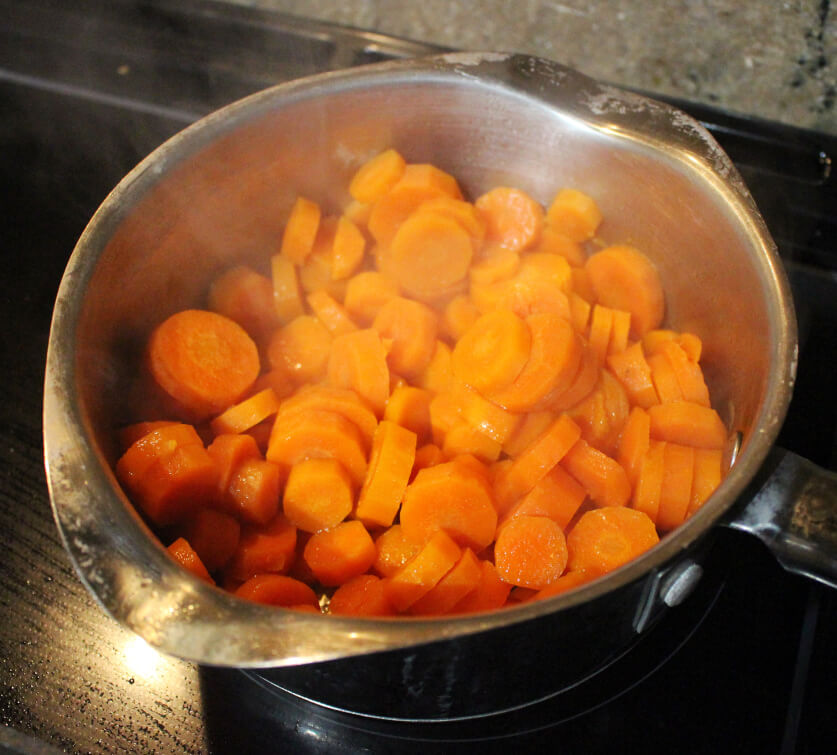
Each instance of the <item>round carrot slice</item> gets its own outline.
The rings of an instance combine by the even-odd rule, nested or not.
[[[480,196],[474,203],[486,222],[486,239],[513,251],[520,251],[531,247],[539,240],[544,221],[544,211],[540,204],[523,191],[515,188],[497,187]]]
[[[548,517],[523,515],[513,519],[501,529],[495,544],[495,563],[499,576],[505,581],[514,585],[540,590],[557,580],[565,569],[568,557],[566,540],[562,529],[557,523]]]
[[[655,545],[660,540],[654,524],[646,514],[637,510],[621,507],[596,509],[583,514],[567,537],[569,571],[582,570],[602,574],[616,569]]]

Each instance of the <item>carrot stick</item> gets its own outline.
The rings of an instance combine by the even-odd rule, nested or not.
[[[342,280],[347,278],[355,272],[362,263],[366,245],[366,240],[359,228],[345,215],[339,218],[333,242],[331,253],[331,276],[333,280]]]
[[[366,476],[359,495],[354,516],[369,527],[379,526],[388,527],[393,523],[404,496],[413,466],[416,447],[416,434],[409,430],[384,418],[379,424],[375,433]]]
[[[237,404],[229,408],[211,421],[210,426],[213,432],[217,435],[227,433],[240,433],[245,432],[277,412],[280,402],[271,388],[267,388]]]
[[[372,566],[373,570],[383,577],[390,577],[408,561],[418,553],[421,545],[406,537],[400,524],[393,524],[378,535],[375,540],[376,556]]]
[[[649,330],[659,327],[664,313],[664,296],[659,275],[653,264],[643,253],[632,247],[623,245],[609,247],[594,254],[588,259],[585,266],[598,301],[606,307],[631,312],[631,330],[638,338]]]
[[[275,464],[261,459],[246,458],[233,470],[226,493],[227,503],[227,511],[242,521],[255,524],[264,524],[274,518],[279,508],[281,481],[281,471]]]
[[[715,409],[684,401],[674,401],[649,408],[651,438],[700,448],[715,449],[723,449],[727,442],[727,430]]]
[[[482,573],[479,585],[461,600],[449,613],[454,614],[466,614],[499,609],[505,604],[512,586],[500,578],[493,563],[483,559],[480,563]]]
[[[271,256],[271,274],[272,278],[274,307],[280,323],[285,324],[304,313],[304,303],[301,297],[297,269],[294,263],[286,257],[280,254]]]
[[[627,563],[655,545],[659,540],[654,524],[643,512],[623,507],[612,508],[590,510],[582,516],[567,536],[568,566],[570,571],[581,570],[598,574],[605,574]]]
[[[301,605],[319,606],[316,594],[310,587],[302,582],[291,577],[277,574],[260,574],[249,579],[234,591],[236,596],[255,602],[269,605],[285,607],[295,607]]]
[[[243,328],[231,320],[216,313],[199,310],[184,310],[169,317],[154,330],[149,340],[148,361],[152,375],[163,391],[187,411],[200,419],[219,412],[239,399],[249,388],[260,372],[260,362],[256,345]]]
[[[643,459],[648,452],[650,441],[650,419],[647,412],[639,406],[635,406],[631,411],[628,419],[622,430],[616,459],[624,468],[633,489],[635,490],[640,473]]]
[[[674,443],[667,443],[664,450],[663,463],[663,474],[658,515],[655,523],[661,531],[669,531],[682,524],[686,517],[690,501],[694,463],[694,449],[689,446],[685,446]]]
[[[397,282],[377,271],[364,271],[353,276],[348,280],[343,304],[352,319],[365,326],[370,326],[381,307],[389,300],[400,295],[400,291]]]
[[[327,369],[329,381],[334,387],[352,390],[368,403],[377,416],[382,417],[390,391],[390,372],[386,359],[387,355],[379,334],[376,330],[370,328],[338,336],[333,342]]]
[[[447,614],[467,595],[478,587],[482,577],[482,571],[479,560],[470,548],[465,548],[456,564],[448,571],[436,585],[410,606],[409,611],[412,615],[435,616]]]
[[[499,532],[494,548],[496,566],[499,577],[510,584],[538,590],[542,589],[558,579],[564,571],[567,561],[567,546],[563,530],[556,522],[545,516],[520,515],[510,520]]]
[[[706,501],[720,484],[722,477],[722,450],[695,448],[694,453],[694,463],[692,487],[687,516],[693,515]]]
[[[404,385],[393,390],[387,401],[383,418],[403,427],[415,434],[417,438],[417,443],[428,443],[432,436],[432,432],[430,416],[430,403],[432,399],[431,391],[409,385]]]
[[[403,175],[406,167],[406,161],[395,149],[387,149],[364,163],[351,179],[349,186],[349,194],[357,201],[363,203],[373,203],[379,199],[393,187]]]
[[[293,206],[284,230],[281,243],[280,253],[293,263],[299,265],[303,263],[312,250],[320,222],[321,214],[319,204],[300,196],[296,200]]]
[[[238,545],[231,559],[224,568],[225,577],[243,582],[257,574],[270,573],[286,573],[293,563],[297,545],[297,528],[288,522],[284,516],[280,514],[263,526],[245,525],[242,529]]]
[[[272,280],[243,265],[239,265],[228,270],[213,281],[209,289],[208,298],[209,309],[236,322],[258,343],[263,343],[279,322],[274,303],[274,293]]]
[[[179,537],[167,547],[167,551],[170,557],[181,566],[198,578],[211,584],[215,584],[209,572],[198,555],[185,538]]]
[[[506,523],[519,516],[544,516],[550,518],[563,529],[568,526],[586,498],[586,490],[559,465],[556,465],[522,498],[503,515],[498,524],[498,532]]]
[[[377,576],[370,574],[360,574],[341,585],[336,589],[329,602],[329,613],[336,615],[361,616],[390,616],[396,614],[386,595],[384,580]]]
[[[352,510],[354,500],[352,480],[338,461],[327,458],[313,458],[301,461],[291,467],[285,487],[283,498],[283,511],[287,519],[300,530],[313,533],[335,527],[347,517]]]
[[[637,341],[619,353],[611,353],[607,358],[607,365],[626,390],[631,403],[647,409],[651,406],[660,402],[653,380],[651,370],[643,352],[642,341]]]
[[[400,522],[405,536],[419,543],[426,542],[436,531],[443,530],[457,542],[478,552],[491,543],[495,533],[497,517],[487,479],[458,458],[450,462],[421,470],[407,488],[401,509]]]
[[[522,251],[535,245],[540,238],[544,219],[544,210],[534,199],[520,189],[505,187],[496,187],[481,196],[473,203],[486,222],[486,237],[487,241],[515,251]]]
[[[430,591],[453,567],[461,557],[461,549],[447,533],[441,530],[434,533],[425,543],[419,552],[386,580],[385,591],[389,601],[399,612],[404,612]]]
[[[320,583],[326,586],[334,586],[342,584],[367,571],[375,560],[377,553],[373,540],[362,523],[356,520],[347,520],[330,529],[315,533],[308,541],[303,552],[303,558]]]
[[[196,512],[185,524],[184,535],[205,566],[210,571],[214,571],[223,567],[230,559],[237,548],[240,536],[241,528],[239,522],[232,516],[209,508],[205,508]]]
[[[387,356],[387,361],[392,371],[409,379],[421,373],[429,363],[435,349],[438,326],[438,317],[429,307],[416,301],[401,297],[394,297],[384,304],[378,312],[373,323],[373,328],[378,331],[382,339],[390,339],[392,343]]]
[[[577,242],[587,241],[593,237],[602,219],[602,215],[595,201],[588,195],[578,190],[565,188],[559,191],[554,198],[547,211],[546,218],[548,225],[554,230]]]
[[[606,507],[621,507],[627,504],[631,496],[631,487],[626,472],[617,461],[580,439],[566,454],[561,461],[562,466],[586,489],[589,496],[598,505]]]
[[[655,523],[658,517],[662,488],[662,482],[664,471],[664,457],[666,442],[650,440],[648,450],[642,459],[639,468],[639,473],[634,488],[631,507],[644,513]]]

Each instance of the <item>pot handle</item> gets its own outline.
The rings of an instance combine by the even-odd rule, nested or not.
[[[837,589],[837,475],[789,451],[774,447],[743,497],[748,503],[734,513],[732,519],[723,523],[727,526],[753,534],[762,540],[786,570],[812,578]]]

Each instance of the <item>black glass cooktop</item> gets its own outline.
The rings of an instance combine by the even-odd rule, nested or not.
[[[161,656],[106,617],[77,580],[63,549],[50,512],[43,470],[41,396],[50,314],[60,277],[77,237],[105,195],[131,167],[167,137],[212,109],[271,84],[317,71],[433,52],[428,46],[221,3],[199,2],[0,2],[0,188],[2,215],[0,463],[0,752],[400,752],[507,751],[512,746],[577,752],[832,752],[837,738],[837,593],[784,572],[755,540],[732,530],[718,530],[699,589],[624,656],[592,678],[511,713],[453,722],[391,722],[326,708],[239,671],[205,668]],[[800,323],[800,366],[796,393],[779,443],[823,465],[837,469],[837,396],[832,375],[837,358],[837,198],[831,161],[837,154],[836,138],[676,101],[710,128],[741,170],[776,239],[790,275]]]

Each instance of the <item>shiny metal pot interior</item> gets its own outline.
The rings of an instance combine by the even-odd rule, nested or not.
[[[47,366],[44,419],[48,479],[57,524],[80,576],[108,613],[162,651],[206,664],[272,668],[472,637],[543,642],[560,627],[568,674],[581,674],[616,651],[666,607],[658,588],[699,556],[702,538],[739,499],[771,448],[790,398],[796,358],[795,320],[786,282],[773,244],[735,168],[703,128],[678,110],[598,83],[547,60],[505,54],[461,54],[357,68],[278,86],[214,113],[165,143],[125,178],[102,205],[81,238],[68,265],[56,302]],[[643,557],[603,579],[558,598],[482,615],[436,620],[365,620],[315,616],[246,603],[196,580],[172,563],[120,490],[111,472],[116,453],[114,428],[131,417],[127,405],[144,339],[154,325],[179,308],[201,305],[211,277],[232,263],[260,259],[273,252],[292,201],[300,193],[338,207],[348,178],[364,159],[392,145],[413,162],[432,162],[456,175],[469,197],[498,184],[518,186],[546,204],[559,186],[579,187],[597,198],[606,219],[599,234],[606,240],[633,243],[655,260],[667,291],[667,323],[697,333],[705,344],[705,372],[715,404],[741,445],[728,479],[700,512]],[[590,625],[601,628],[591,640]]]

